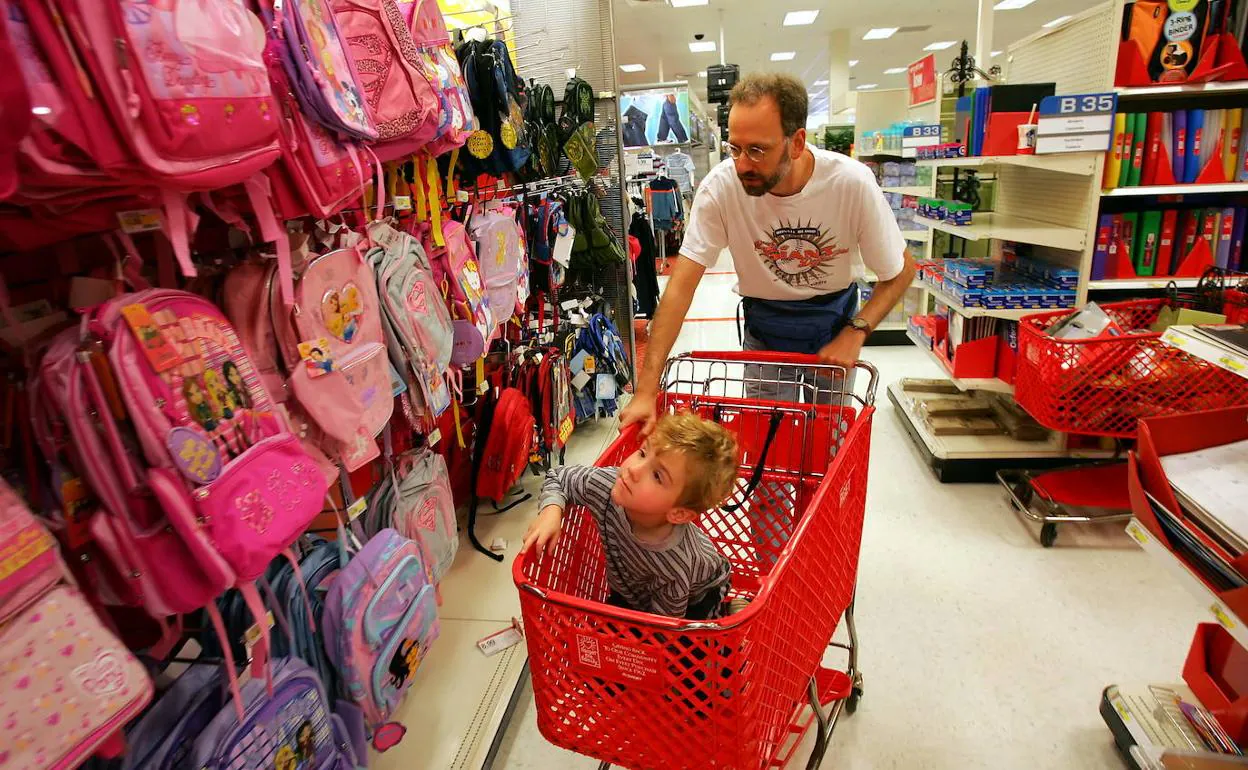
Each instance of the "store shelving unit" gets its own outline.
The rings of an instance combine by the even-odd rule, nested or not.
[[[895,413],[941,482],[995,482],[995,471],[1011,468],[1045,468],[1069,464],[1074,459],[1105,459],[1113,454],[1104,450],[1077,450],[1069,448],[1064,434],[1052,434],[1047,441],[1025,442],[1003,435],[981,436],[939,436],[932,433],[918,408],[899,382],[888,385],[887,391]]]
[[[1142,278],[1108,279],[1095,280],[1088,283],[1088,291],[1146,291],[1164,289],[1172,283],[1178,288],[1195,288],[1200,280],[1196,278]]]
[[[927,342],[907,329],[907,336],[912,343],[929,354],[930,358],[934,361],[944,370],[947,377],[962,391],[985,391],[1012,395],[1014,391],[1014,386],[998,378],[958,378],[952,375],[949,369],[949,364],[934,350],[928,346]]]
[[[1163,341],[1188,353],[1226,370],[1244,377],[1248,377],[1248,358],[1236,352],[1217,344],[1205,337],[1193,333],[1191,327],[1183,326],[1171,326],[1162,336]]]
[[[921,196],[925,196],[931,194],[930,186],[905,186],[901,187],[882,187],[883,192],[906,195]]]
[[[940,289],[928,284],[926,290],[936,301],[950,308],[959,315],[966,318],[989,317],[1011,320],[1018,320],[1028,315],[1032,315],[1047,311],[1034,309],[989,309],[977,307],[964,307],[951,296]]]
[[[1113,89],[1119,96],[1120,100],[1129,99],[1185,98],[1195,95],[1239,95],[1248,94],[1248,81],[1230,81],[1193,84],[1159,85],[1140,87],[1117,87]]]
[[[1218,184],[1192,184],[1144,186],[1117,188],[1103,192],[1103,197],[1117,198],[1124,197],[1137,197],[1163,195],[1188,195],[1248,193],[1248,183],[1220,183]]]
[[[1163,544],[1158,541],[1138,520],[1132,519],[1126,530],[1128,535],[1175,577],[1176,581],[1192,594],[1197,599],[1200,606],[1205,607],[1209,615],[1209,620],[1223,626],[1235,639],[1241,645],[1248,649],[1248,625],[1231,610],[1193,573],[1191,569]]]
[[[1037,170],[1080,176],[1092,175],[1096,169],[1100,153],[1070,153],[1072,154],[968,157],[918,161],[919,165],[931,167],[936,169],[953,168],[979,169],[984,168],[1017,168]]]
[[[1068,250],[1082,250],[1086,242],[1087,234],[1085,230],[1012,214],[992,212],[976,212],[970,225],[959,225],[944,221],[917,217],[916,221],[938,230],[972,241],[987,239],[1009,241]]]

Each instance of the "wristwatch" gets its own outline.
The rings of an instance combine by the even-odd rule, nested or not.
[[[867,335],[870,335],[872,331],[872,326],[870,322],[861,317],[855,317],[848,322],[847,327],[862,332]]]

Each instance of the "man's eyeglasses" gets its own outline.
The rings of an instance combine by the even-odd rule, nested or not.
[[[775,147],[766,148],[755,145],[745,148],[740,147],[728,142],[724,142],[724,147],[729,156],[734,160],[740,159],[743,154],[752,162],[759,163],[763,161],[774,151]]]

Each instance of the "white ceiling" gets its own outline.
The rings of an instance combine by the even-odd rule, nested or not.
[[[660,0],[616,0],[614,26],[618,64],[644,64],[648,70],[638,73],[616,72],[621,86],[659,82],[661,59],[664,80],[687,80],[704,96],[704,81],[696,73],[720,62],[720,53],[691,53],[687,46],[698,32],[718,44],[722,17],[725,39],[726,62],[740,64],[742,71],[785,71],[801,77],[815,97],[810,108],[812,116],[827,113],[827,88],[813,84],[829,76],[829,36],[834,29],[850,29],[850,56],[860,62],[851,71],[851,89],[861,84],[876,83],[880,89],[905,87],[905,73],[884,75],[886,68],[903,67],[927,54],[922,49],[933,42],[955,40],[959,45],[935,53],[938,70],[944,71],[956,56],[961,41],[966,38],[974,54],[977,0],[710,0],[709,5],[675,8]],[[999,50],[1038,31],[1044,23],[1094,7],[1105,0],[1036,0],[1024,9],[994,12],[993,50]],[[864,34],[872,27],[904,27],[930,25],[926,31],[896,34],[887,40],[862,40]],[[813,25],[784,27],[782,22],[787,11],[817,9],[821,12]],[[789,62],[770,62],[772,52],[795,51],[797,56]]]

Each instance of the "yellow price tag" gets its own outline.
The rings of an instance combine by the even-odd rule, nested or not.
[[[1219,623],[1228,630],[1232,630],[1236,627],[1235,623],[1219,604],[1210,605],[1210,611]]]
[[[1173,331],[1168,331],[1164,336],[1164,341],[1176,347],[1182,347],[1186,344],[1186,340]]]
[[[367,497],[362,497],[358,499],[347,508],[348,521],[354,521],[367,510]]]
[[[1128,533],[1141,544],[1146,544],[1148,540],[1148,536],[1143,530],[1141,526],[1137,523],[1134,522],[1126,528]]]
[[[429,447],[434,447],[441,441],[442,435],[439,428],[435,428],[432,432],[428,434],[427,441]]]
[[[395,210],[401,211],[406,210],[411,210],[413,206],[411,196],[405,195],[394,196],[393,202]]]
[[[1245,371],[1245,363],[1239,359],[1224,355],[1218,359],[1218,362],[1232,371],[1238,373]]]

